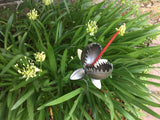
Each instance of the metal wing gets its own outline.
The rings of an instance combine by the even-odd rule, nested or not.
[[[81,58],[82,50],[80,49],[77,50],[78,57],[81,61]]]
[[[99,89],[101,89],[101,81],[100,80],[91,78],[91,80],[94,85],[95,86]]]
[[[85,76],[85,72],[83,68],[81,68],[76,70],[75,70],[70,77],[71,80],[77,80],[81,79]]]

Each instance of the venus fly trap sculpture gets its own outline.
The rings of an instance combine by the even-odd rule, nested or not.
[[[80,57],[81,62],[82,60],[83,68],[78,69],[75,71],[73,73],[70,78],[72,80],[76,80],[83,79],[85,76],[85,74],[89,75],[91,78],[92,83],[98,88],[101,89],[101,84],[100,80],[107,78],[112,72],[113,70],[113,66],[112,64],[107,61],[109,60],[103,59],[99,59],[94,65],[90,67],[90,66],[94,61],[100,53],[101,51],[101,46],[99,44],[95,43],[92,43],[90,44],[84,48],[83,52],[82,50],[82,54],[83,55],[78,55],[82,57]],[[78,53],[80,54],[80,52]]]
[[[83,67],[84,68],[80,68],[74,71],[70,77],[71,80],[76,80],[83,79],[83,81],[86,74],[90,77],[90,78],[93,84],[99,89],[101,89],[101,82],[100,80],[106,79],[112,73],[113,69],[113,65],[106,59],[102,59],[100,58],[105,51],[116,37],[119,33],[122,37],[124,33],[126,28],[124,23],[123,25],[121,25],[119,29],[116,28],[117,31],[108,43],[102,51],[102,49],[100,45],[96,43],[92,43],[86,46],[83,50],[84,51],[78,50],[78,56],[82,63]],[[87,85],[87,90],[88,88],[88,83]]]

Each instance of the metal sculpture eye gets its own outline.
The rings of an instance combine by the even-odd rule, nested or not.
[[[72,75],[70,77],[71,80],[76,80],[83,79],[86,73],[89,77],[90,76],[92,83],[99,89],[101,89],[101,84],[100,80],[105,79],[112,73],[113,69],[113,65],[110,63],[109,63],[107,59],[100,59],[92,66],[90,66],[95,60],[101,52],[102,50],[100,45],[96,43],[92,43],[90,44],[84,48],[82,52],[79,50],[78,49],[79,54],[78,52],[79,59],[80,57],[83,65],[83,68],[78,69],[72,73]]]

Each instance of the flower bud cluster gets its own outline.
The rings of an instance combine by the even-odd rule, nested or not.
[[[45,60],[46,56],[44,52],[42,50],[41,54],[40,52],[35,53],[34,55],[37,62],[43,62]]]
[[[38,16],[37,10],[33,9],[34,10],[29,10],[31,11],[27,13],[27,17],[28,16],[30,20],[36,20]]]
[[[37,77],[35,76],[40,75],[37,73],[42,72],[42,69],[38,68],[32,60],[27,60],[29,59],[25,56],[24,58],[21,58],[19,64],[15,64],[15,68],[16,68],[18,73],[22,75],[23,76],[21,77],[26,79],[26,81],[30,78]],[[35,55],[36,62],[42,62],[44,61],[46,56],[44,52],[42,50],[41,54],[40,52],[35,53],[34,55]]]
[[[121,25],[119,29],[117,27],[116,30],[121,32],[118,33],[122,36],[123,36],[126,30],[126,24],[124,23],[125,24]]]
[[[47,6],[53,3],[53,0],[43,0],[43,3]]]
[[[97,31],[98,28],[96,24],[96,21],[93,21],[89,20],[89,22],[87,24],[87,29],[86,27],[87,34],[88,32],[90,36],[95,36],[93,35],[98,32]]]

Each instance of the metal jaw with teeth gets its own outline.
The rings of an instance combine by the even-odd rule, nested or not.
[[[113,65],[110,63],[109,63],[107,59],[100,59],[92,66],[90,66],[98,56],[101,53],[102,49],[100,45],[96,43],[92,43],[90,44],[83,49],[83,51],[79,49],[78,50],[78,56],[81,61],[82,61],[83,67],[84,68],[80,68],[74,71],[70,77],[71,80],[76,80],[83,79],[87,73],[88,76],[90,76],[92,83],[99,89],[101,89],[101,81],[99,80],[105,79],[112,73],[113,69]]]

